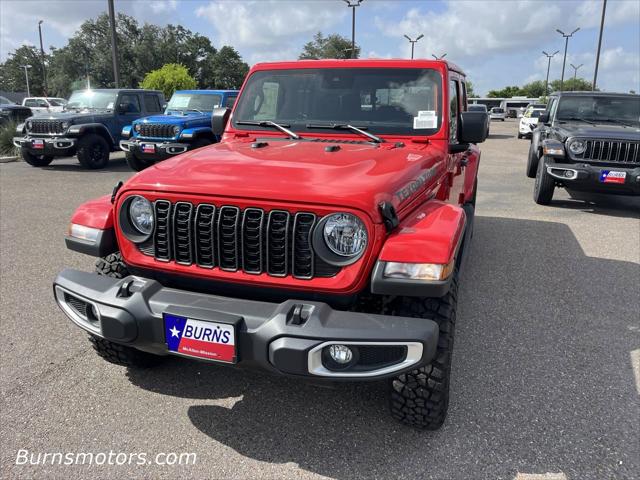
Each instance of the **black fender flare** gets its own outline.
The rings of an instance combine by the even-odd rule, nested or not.
[[[68,136],[78,138],[90,133],[94,133],[98,134],[102,136],[107,140],[111,147],[116,146],[116,141],[109,130],[101,123],[88,123],[84,124],[79,124],[70,126],[67,132]]]

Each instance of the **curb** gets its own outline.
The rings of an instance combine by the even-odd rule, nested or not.
[[[17,156],[8,156],[4,157],[0,157],[0,163],[6,163],[15,162],[19,160],[19,157]]]

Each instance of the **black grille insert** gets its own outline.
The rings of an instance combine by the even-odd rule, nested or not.
[[[586,147],[583,153],[577,155],[570,153],[574,159],[596,162],[631,164],[635,164],[640,163],[640,143],[631,141],[620,141],[606,140],[590,139],[586,141]]]
[[[164,124],[142,123],[138,132],[138,136],[142,137],[155,138],[172,138],[175,136],[174,131],[174,125]]]
[[[316,219],[315,214],[305,213],[296,213],[294,221],[293,233],[292,260],[292,273],[295,277],[302,278],[312,278],[314,274],[314,254],[311,244],[311,237]]]
[[[33,119],[31,122],[31,127],[28,133],[41,134],[62,134],[63,132],[62,123],[64,122],[57,120],[42,120]]]

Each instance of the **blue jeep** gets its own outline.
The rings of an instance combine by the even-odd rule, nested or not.
[[[213,109],[220,107],[232,107],[238,95],[238,90],[182,90],[174,93],[163,115],[152,116],[138,119],[122,130],[122,135],[126,140],[120,141],[120,148],[125,151],[126,161],[133,170],[140,171],[156,162],[184,152],[202,147],[219,141],[218,137],[212,133],[211,118]]]

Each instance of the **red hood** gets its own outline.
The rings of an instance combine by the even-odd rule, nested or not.
[[[390,142],[374,146],[370,144],[282,140],[269,140],[267,146],[253,149],[251,141],[244,139],[227,141],[197,150],[160,163],[137,174],[128,181],[123,190],[142,190],[229,197],[260,200],[349,207],[356,208],[369,213],[375,221],[378,203],[391,200],[396,208],[408,201],[406,193],[431,187],[440,175],[435,168],[444,168],[443,163],[436,167],[436,147],[431,145],[409,143],[399,148]],[[328,145],[339,145],[340,149],[334,152],[324,151]]]

